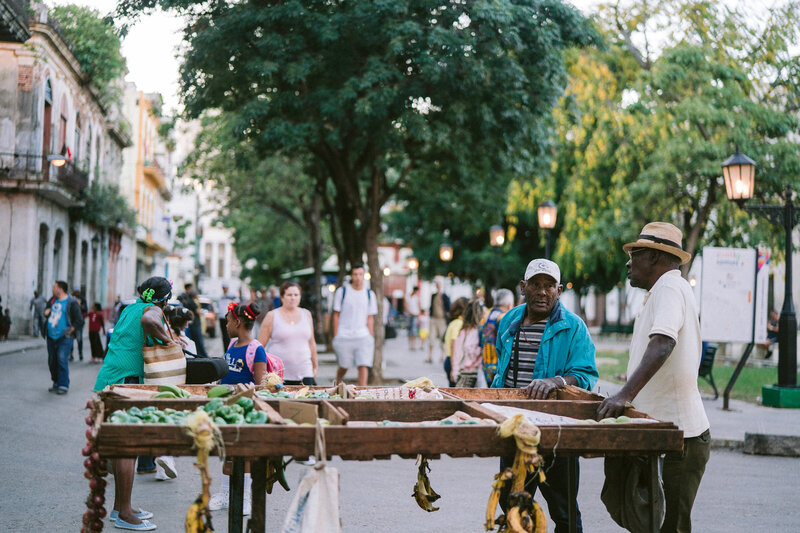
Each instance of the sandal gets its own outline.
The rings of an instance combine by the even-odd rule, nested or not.
[[[153,513],[140,508],[134,511],[135,516],[141,520],[145,520],[153,518]],[[109,516],[109,518],[112,522],[118,519],[119,512],[116,510],[112,510]]]
[[[147,520],[142,520],[141,524],[132,524],[124,521],[118,517],[114,524],[116,528],[123,529],[141,531],[149,531],[157,529],[157,526],[151,523]]]

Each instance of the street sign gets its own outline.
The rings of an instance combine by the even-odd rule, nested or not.
[[[701,292],[701,334],[704,341],[715,342],[762,343],[766,341],[768,283],[769,269],[769,252],[749,249],[706,247],[703,250]]]

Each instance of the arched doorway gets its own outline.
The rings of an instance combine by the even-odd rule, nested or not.
[[[39,238],[37,282],[37,289],[40,295],[49,294],[44,291],[46,259],[47,258],[46,253],[49,237],[49,228],[45,223],[40,224]]]
[[[77,247],[77,236],[75,231],[72,227],[69,231],[68,248],[67,283],[72,287],[76,286],[75,271],[75,266]]]
[[[53,267],[52,276],[54,280],[60,279],[61,274],[62,252],[63,231],[59,228],[55,234],[53,249]]]

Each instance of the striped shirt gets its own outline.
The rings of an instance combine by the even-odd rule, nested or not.
[[[525,387],[532,381],[535,363],[540,344],[547,321],[547,318],[531,325],[520,327],[514,340],[511,357],[504,385],[505,388],[520,388]]]

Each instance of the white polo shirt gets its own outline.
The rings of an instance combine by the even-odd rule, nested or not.
[[[697,384],[698,372],[702,350],[702,344],[697,306],[690,285],[681,275],[679,270],[672,270],[661,276],[649,291],[642,309],[635,321],[627,370],[629,377],[637,369],[641,362],[651,336],[655,334],[662,334],[676,341],[674,349],[663,365],[633,400],[634,407],[659,420],[673,422],[684,432],[684,438],[691,438],[699,435],[710,427]]]

